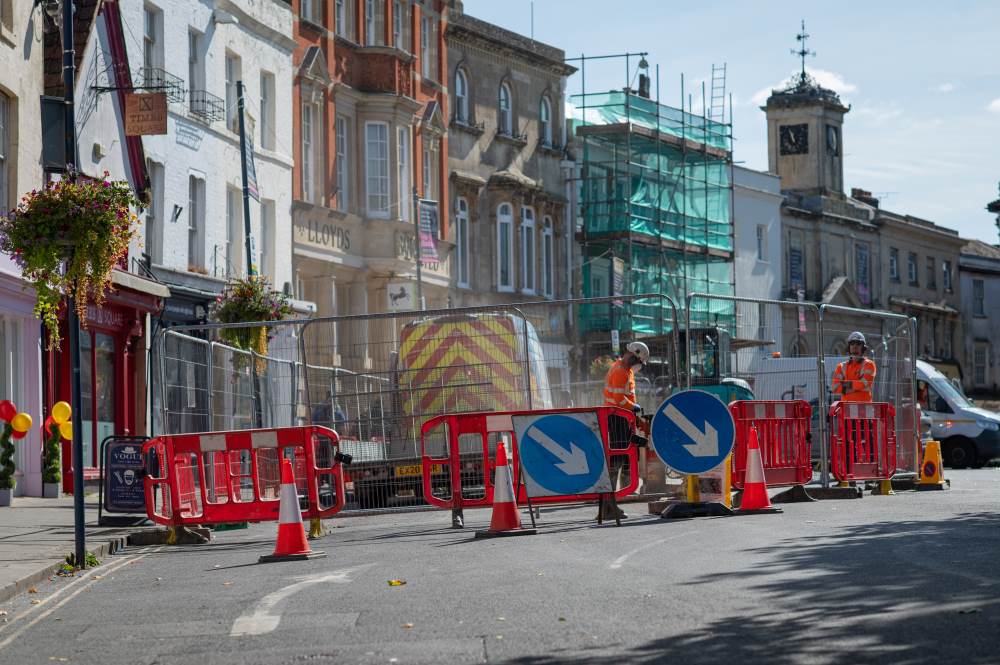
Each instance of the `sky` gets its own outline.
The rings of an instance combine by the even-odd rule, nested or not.
[[[767,170],[765,114],[759,109],[771,90],[800,70],[796,37],[805,19],[808,49],[817,54],[806,59],[807,70],[823,85],[837,91],[851,110],[845,117],[842,138],[845,162],[845,188],[859,187],[874,193],[885,209],[926,219],[958,231],[963,237],[998,243],[996,218],[984,209],[987,203],[1000,197],[1000,2],[955,0],[946,4],[921,0],[811,2],[774,0],[681,2],[665,0],[464,0],[465,13],[531,37],[533,8],[535,39],[564,50],[568,57],[647,51],[652,76],[659,64],[660,102],[677,107],[681,102],[681,73],[688,93],[695,93],[694,109],[699,112],[702,80],[710,87],[712,65],[727,64],[727,92],[733,95],[734,161],[754,169]],[[587,91],[624,87],[624,60],[587,63]],[[580,93],[580,73],[569,79],[568,93]]]

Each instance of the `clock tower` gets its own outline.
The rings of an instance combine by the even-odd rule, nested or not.
[[[844,114],[850,110],[834,91],[822,87],[805,72],[805,56],[815,54],[805,48],[806,35],[803,22],[803,29],[797,38],[801,45],[794,53],[802,58],[802,69],[783,90],[774,90],[763,107],[767,117],[769,171],[780,176],[782,189],[814,194],[840,196],[844,195],[842,129]]]

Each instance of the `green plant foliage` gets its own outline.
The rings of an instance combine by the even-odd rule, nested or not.
[[[590,378],[596,380],[605,378],[615,360],[613,357],[605,355],[603,356],[599,356],[590,363],[589,370],[589,374]]]
[[[278,321],[290,315],[292,311],[286,295],[271,288],[267,278],[254,276],[246,279],[236,279],[228,283],[222,294],[217,297],[215,305],[212,310],[212,320],[221,323],[242,323]],[[266,326],[255,327],[227,328],[220,331],[220,336],[227,344],[246,351],[252,350],[266,355],[268,338]]]
[[[0,489],[14,489],[15,485],[15,480],[14,476],[16,469],[13,461],[14,447],[11,441],[11,437],[13,429],[10,423],[5,423],[0,434]]]
[[[92,552],[86,552],[85,556],[86,568],[92,568],[100,565],[100,561]],[[70,553],[65,557],[66,565],[73,567],[75,569],[80,569],[76,562],[76,558],[74,553]]]
[[[49,348],[57,348],[60,342],[58,322],[60,302],[64,296],[74,295],[81,325],[85,326],[88,303],[100,306],[111,283],[112,270],[127,256],[129,244],[137,232],[138,218],[130,209],[142,205],[125,181],[108,181],[106,171],[103,180],[69,179],[51,183],[24,196],[17,207],[6,216],[0,216],[0,250],[12,256],[21,269],[24,278],[33,284],[36,294],[35,313],[49,331]]]
[[[61,481],[60,460],[60,449],[59,444],[61,438],[58,425],[53,425],[50,432],[46,432],[47,437],[43,445],[42,466],[42,475],[43,483],[58,483]]]

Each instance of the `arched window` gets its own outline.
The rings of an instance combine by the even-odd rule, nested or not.
[[[469,216],[468,203],[465,198],[458,197],[456,207],[455,229],[454,238],[456,243],[457,273],[457,282],[460,287],[470,287],[469,262]]]
[[[498,111],[498,131],[502,134],[509,136],[513,135],[511,100],[511,94],[510,89],[507,83],[502,83],[499,90]]]
[[[554,249],[553,226],[551,217],[545,216],[543,220],[541,257],[542,259],[542,271],[541,283],[543,295],[549,298],[554,298]]]
[[[514,291],[513,279],[513,223],[512,206],[508,203],[503,203],[498,207],[497,218],[497,255],[498,261],[497,270],[497,286],[499,292],[510,292]]]
[[[543,96],[541,100],[539,114],[539,137],[542,145],[548,146],[552,146],[552,133],[551,110],[551,106],[548,98]]]
[[[468,124],[469,120],[468,91],[467,78],[465,72],[461,69],[457,69],[455,77],[455,119],[460,122]]]

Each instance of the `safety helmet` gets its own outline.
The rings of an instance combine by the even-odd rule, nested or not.
[[[854,342],[859,342],[865,347],[867,347],[866,340],[863,334],[859,331],[854,331],[848,336],[847,340],[847,344],[849,345]]]
[[[631,352],[638,357],[639,360],[644,364],[648,361],[650,354],[649,348],[645,343],[638,341],[633,341],[627,345],[627,351]]]

